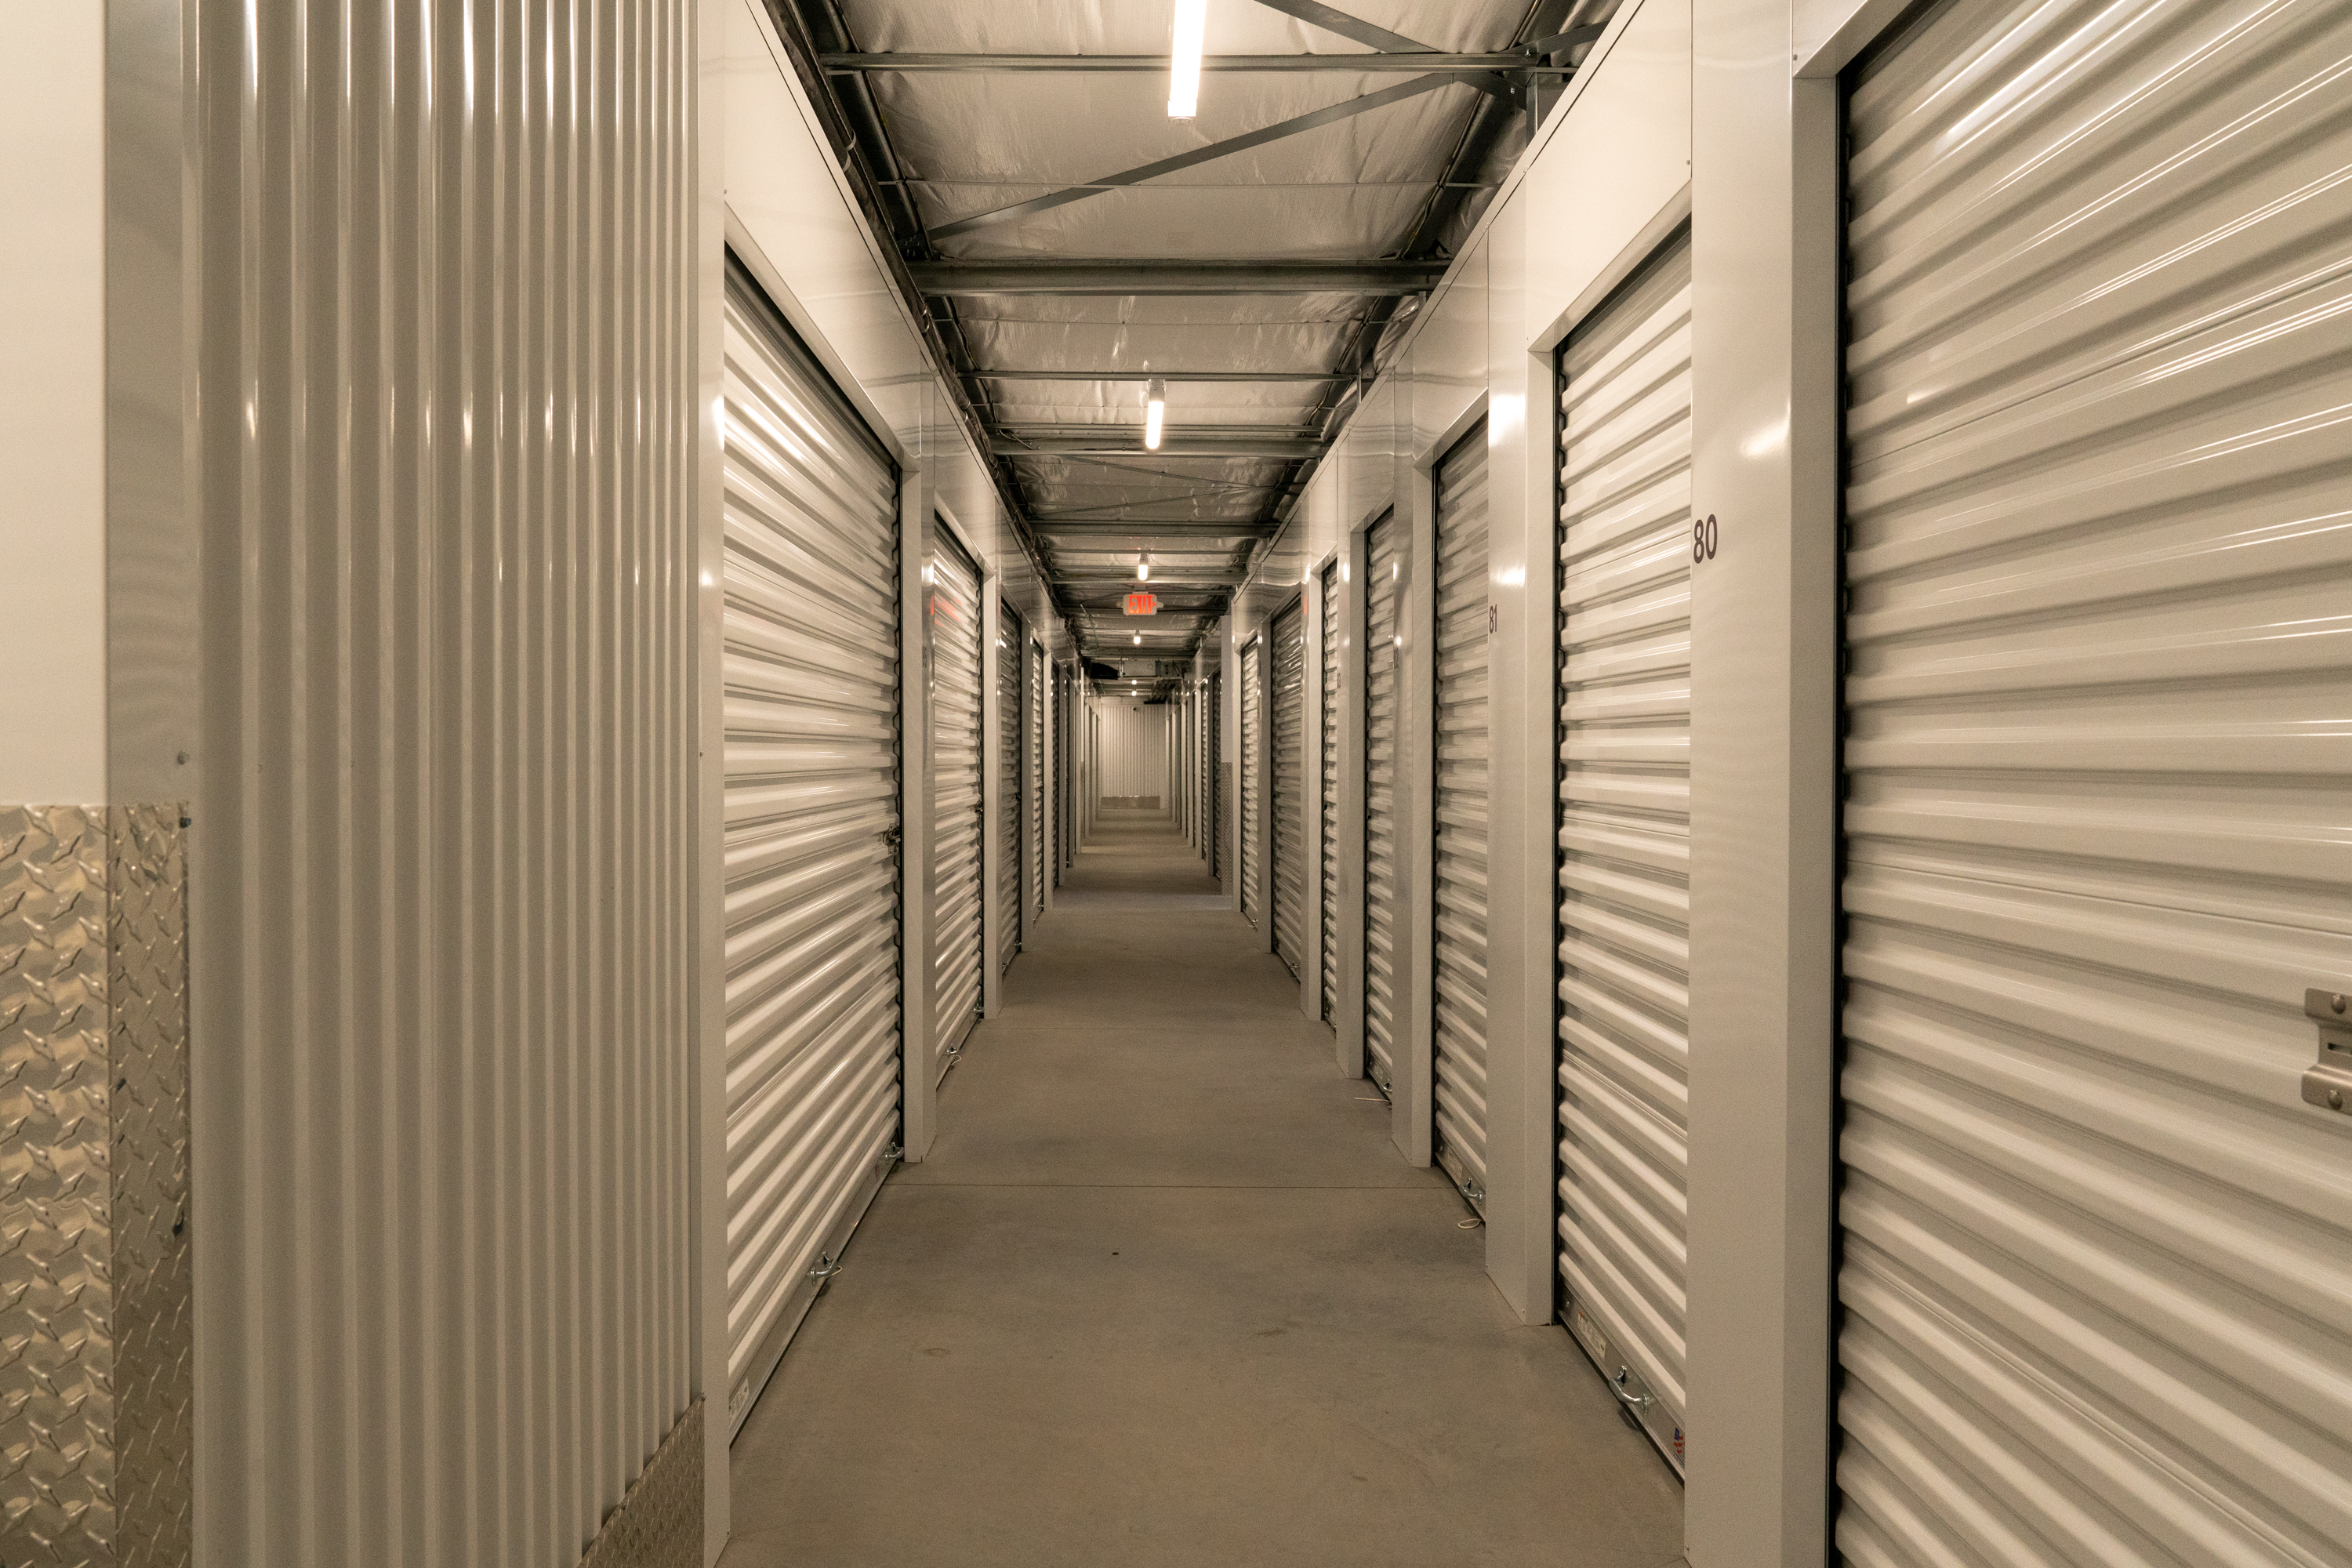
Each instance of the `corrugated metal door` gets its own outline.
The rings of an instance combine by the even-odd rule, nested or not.
[[[1401,689],[1398,645],[1403,595],[1401,585],[1402,536],[1392,513],[1381,518],[1368,531],[1365,590],[1364,700],[1365,750],[1364,1025],[1367,1075],[1384,1094],[1392,1094],[1396,1053],[1394,904],[1399,849],[1396,824],[1395,781],[1400,737]]]
[[[1029,645],[1028,708],[1024,721],[1029,742],[1026,780],[1027,808],[1024,816],[1028,837],[1024,847],[1024,932],[1044,909],[1046,885],[1046,857],[1047,829],[1045,809],[1046,661],[1043,645],[1033,640]]]
[[[739,1426],[815,1293],[810,1268],[840,1240],[881,1181],[899,1109],[898,476],[893,462],[754,284],[730,264],[725,298],[724,697],[729,1416]]]
[[[1204,716],[1205,735],[1206,784],[1208,795],[1208,833],[1212,876],[1221,881],[1226,873],[1226,830],[1223,809],[1225,803],[1222,768],[1223,763],[1222,715],[1223,677],[1221,670],[1210,675],[1208,709]]]
[[[1024,635],[1021,619],[1010,605],[1001,605],[994,673],[998,687],[997,764],[999,790],[997,887],[999,916],[997,961],[1000,973],[1008,968],[1021,947],[1023,931],[1024,796],[1024,739],[1022,712]]]
[[[1483,1205],[1486,1176],[1486,902],[1490,597],[1487,587],[1487,473],[1486,428],[1482,421],[1440,461],[1436,472],[1436,563],[1432,965],[1434,1158],[1475,1204]]]
[[[1608,1378],[1620,1383],[1663,1451],[1681,1466],[1686,1263],[1688,871],[1689,868],[1691,333],[1689,242],[1678,237],[1570,336],[1560,353],[1559,457],[1560,665],[1559,1230],[1566,1319]]]
[[[1265,697],[1262,673],[1265,638],[1255,637],[1243,649],[1240,761],[1242,911],[1253,927],[1261,926],[1263,913],[1259,870],[1264,858],[1264,794],[1261,783]]]
[[[1839,1544],[1850,1560],[1875,1563],[2352,1564],[2352,1119],[2300,1098],[2331,994],[2352,990],[2352,9],[2341,5],[2060,0],[2041,6],[1952,5],[1928,14],[1858,76],[1850,98],[1846,757]]]
[[[1318,742],[1320,786],[1318,873],[1320,912],[1320,1016],[1327,1023],[1335,1017],[1337,991],[1338,795],[1339,776],[1337,713],[1340,689],[1339,619],[1337,612],[1337,563],[1325,566],[1321,575],[1320,690],[1322,698]]]
[[[1304,747],[1304,620],[1302,608],[1296,605],[1276,617],[1271,628],[1272,659],[1273,766],[1272,771],[1274,948],[1295,975],[1299,973],[1307,880],[1303,813]]]
[[[933,666],[931,686],[934,829],[933,952],[935,1013],[933,1023],[934,1069],[943,1079],[978,1015],[984,971],[983,917],[982,669],[980,619],[981,576],[976,567],[939,521],[929,601]]]

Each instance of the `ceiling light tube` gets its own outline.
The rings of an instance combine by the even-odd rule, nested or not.
[[[1147,449],[1156,450],[1160,445],[1165,421],[1165,383],[1156,378],[1148,383],[1144,442]]]
[[[1150,564],[1148,551],[1139,555],[1138,566],[1138,581],[1148,582]]]
[[[1174,0],[1171,77],[1168,113],[1171,119],[1189,120],[1196,116],[1205,27],[1206,0]]]

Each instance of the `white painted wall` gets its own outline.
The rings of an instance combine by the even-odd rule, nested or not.
[[[93,4],[54,5],[8,0],[0,9],[0,210],[5,214],[5,243],[0,243],[0,293],[7,316],[0,336],[0,803],[100,803],[108,800],[106,524],[105,110],[107,8]]]

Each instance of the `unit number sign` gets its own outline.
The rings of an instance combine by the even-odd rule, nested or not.
[[[1717,519],[1712,513],[1695,522],[1693,531],[1693,557],[1695,563],[1713,560],[1717,553],[1718,530]]]

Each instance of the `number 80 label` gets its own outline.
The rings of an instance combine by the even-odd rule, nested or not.
[[[1718,530],[1716,516],[1710,514],[1694,522],[1693,531],[1693,558],[1695,563],[1713,560],[1717,553]]]

